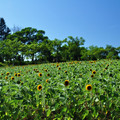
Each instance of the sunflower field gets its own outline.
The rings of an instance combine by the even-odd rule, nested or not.
[[[77,61],[57,63],[52,63],[33,65],[20,66],[2,67],[0,69],[0,120],[120,120],[120,60],[108,60],[104,60],[90,61]]]

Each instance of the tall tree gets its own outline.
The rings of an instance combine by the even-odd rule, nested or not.
[[[26,51],[25,55],[31,58],[32,62],[35,60],[36,54],[38,51],[40,47],[38,43],[34,42],[30,43],[32,44],[27,44],[26,47],[27,47],[27,51]]]
[[[95,55],[97,59],[105,59],[107,55],[107,50],[106,50],[102,47],[98,48],[97,48],[94,53],[94,55]]]
[[[9,34],[10,30],[6,25],[4,18],[0,18],[0,40],[2,40],[6,39],[7,35]]]
[[[61,52],[60,54],[62,47],[62,45],[65,41],[66,43],[66,37],[64,40],[60,40],[56,39],[52,40],[53,50],[52,56],[53,56],[56,62],[57,62],[61,61],[61,57],[62,59],[61,54]]]
[[[95,46],[92,45],[88,47],[88,53],[87,51],[89,60],[97,60],[97,57],[95,53],[98,49],[98,48],[99,47]]]
[[[84,47],[81,47],[81,55],[80,60],[89,60],[88,55],[88,49]]]
[[[78,38],[79,37],[73,38],[72,36],[68,36],[69,40],[67,43],[68,43],[69,49],[68,48],[69,54],[68,52],[70,60],[79,60],[79,59],[81,56],[81,48],[80,47],[82,44],[83,46],[85,41],[82,37]]]
[[[10,61],[10,62],[14,60],[14,58],[15,60],[17,56],[18,58],[19,54],[18,53],[20,49],[21,43],[21,42],[17,40],[17,37],[16,39],[12,41],[13,40],[8,39],[4,40],[5,41],[0,42],[0,47],[1,51],[0,49],[0,54],[3,59],[3,60]]]
[[[106,48],[105,48],[108,53],[106,57],[107,58],[113,58],[114,59],[119,58],[118,54],[119,52],[116,48],[111,45],[106,45]]]
[[[39,43],[40,48],[39,49],[39,56],[38,56],[40,60],[52,62],[53,59],[52,54],[54,50],[53,48],[52,41],[45,39],[47,40],[45,40],[41,43]]]
[[[61,52],[60,50],[62,61],[67,62],[65,61],[69,60],[69,56],[68,52],[70,52],[68,50],[69,48],[67,44],[64,44],[61,48]]]
[[[14,40],[16,38],[22,43],[25,45],[27,45],[26,47],[24,46],[25,48],[29,50],[29,52],[25,50],[23,49],[21,49],[22,57],[24,52],[25,53],[25,55],[30,56],[33,62],[34,60],[35,54],[38,52],[35,50],[35,46],[40,43],[44,41],[45,39],[49,39],[47,38],[49,37],[45,36],[44,37],[45,31],[41,30],[37,30],[37,29],[30,27],[26,27],[28,28],[25,28],[20,31],[18,31],[14,33],[13,34],[8,36],[7,38],[12,39],[10,40]],[[25,52],[26,51],[26,53]]]
[[[20,31],[18,31],[14,33],[13,34],[8,36],[7,38],[12,39],[10,40],[15,40],[13,39],[18,38],[18,40],[25,44],[32,44],[30,43],[34,41],[38,43],[39,43],[43,41],[44,39],[48,39],[47,35],[46,37],[45,35],[44,37],[45,31],[41,30],[37,30],[37,29],[30,27],[26,27],[28,28],[25,28]]]

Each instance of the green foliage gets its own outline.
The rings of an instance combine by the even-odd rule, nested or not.
[[[18,31],[12,34],[8,35],[6,40],[2,41],[0,41],[0,62],[6,62],[6,63],[15,65],[18,64],[18,65],[22,64],[26,64],[25,61],[27,59],[32,61],[32,63],[37,63],[56,62],[60,62],[65,61],[63,62],[74,60],[91,60],[110,59],[118,59],[120,58],[118,55],[120,52],[119,47],[117,48],[110,46],[112,45],[107,45],[105,49],[102,47],[93,46],[93,45],[86,48],[81,46],[84,45],[85,41],[82,37],[78,38],[78,37],[73,38],[72,36],[69,36],[63,40],[56,39],[52,40],[49,40],[47,36],[43,36],[45,35],[45,31],[36,29],[31,27],[26,27],[28,28],[21,29],[21,31]]]
[[[0,49],[1,49],[0,53],[3,58],[8,61],[10,61],[16,57],[17,56],[20,49],[18,46],[22,45],[21,44],[20,40],[19,42],[18,39],[13,40],[13,41],[9,39],[7,39],[1,42],[0,43]]]
[[[42,30],[38,30],[34,28],[30,27],[27,27],[25,28],[20,31],[18,31],[14,33],[13,34],[8,36],[7,38],[13,40],[16,38],[18,38],[18,40],[25,44],[30,44],[35,41],[35,42],[39,43],[43,41],[44,39],[48,39],[48,37],[43,35],[46,33]]]
[[[53,50],[52,55],[54,59],[54,61],[58,62],[62,60],[61,57],[62,59],[62,53],[61,55],[62,51],[62,44],[66,42],[67,39],[62,40],[54,39],[53,41],[52,39],[52,44]]]
[[[81,56],[81,49],[80,47],[82,44],[83,46],[85,41],[81,36],[79,40],[78,37],[74,38],[72,36],[68,36],[69,40],[67,43],[68,43],[68,51],[70,60],[79,60],[79,59]]]

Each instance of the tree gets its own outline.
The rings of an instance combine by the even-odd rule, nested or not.
[[[120,57],[118,55],[119,51],[117,47],[117,49],[111,45],[106,45],[106,48],[105,48],[108,54],[107,54],[106,58],[110,58],[117,59]]]
[[[18,31],[14,33],[13,34],[8,36],[7,38],[13,40],[16,38],[18,38],[18,40],[25,44],[32,44],[30,43],[34,41],[38,43],[39,43],[43,41],[44,39],[48,39],[47,35],[46,37],[45,35],[44,37],[45,31],[41,30],[37,30],[37,29],[30,27],[26,27],[28,28],[25,28],[20,31]]]
[[[105,59],[107,55],[107,51],[102,47],[98,48],[97,48],[94,54],[95,55],[97,59]]]
[[[67,42],[69,47],[68,48],[68,52],[70,60],[80,60],[78,59],[82,56],[81,53],[81,48],[80,47],[82,44],[83,46],[85,41],[82,37],[78,38],[79,37],[73,38],[72,36],[68,36],[69,40],[68,42]]]
[[[81,56],[80,60],[88,60],[88,49],[84,47],[81,47]]]
[[[53,40],[52,41],[53,51],[52,55],[54,58],[56,62],[57,62],[61,61],[62,55],[61,56],[62,45],[65,41],[66,43],[66,39],[62,40],[55,39]]]
[[[68,48],[69,48],[68,45],[64,44],[61,48],[61,51],[60,51],[62,59],[61,60],[65,62],[68,60],[69,60],[69,56],[68,51],[69,53]]]
[[[98,49],[98,48],[99,47],[95,46],[92,45],[88,47],[88,52],[87,52],[89,60],[97,60],[97,57],[95,53]]]
[[[7,35],[9,35],[10,30],[6,25],[5,20],[4,22],[4,18],[0,18],[0,40],[2,40],[6,39]]]
[[[118,53],[118,59],[120,59],[120,47],[117,47],[116,50]]]
[[[33,43],[26,45],[27,49],[26,53],[24,54],[27,56],[31,58],[33,63],[35,56],[38,51],[40,46],[39,45],[39,44],[35,42],[31,42]]]
[[[14,33],[13,34],[8,36],[7,38],[13,40],[17,38],[18,40],[19,41],[23,44],[27,46],[25,47],[24,45],[24,49],[25,48],[29,50],[29,52],[25,50],[23,49],[21,49],[22,57],[23,59],[23,54],[27,55],[27,56],[31,57],[32,61],[34,61],[34,57],[35,57],[34,55],[39,51],[35,51],[38,49],[35,50],[35,46],[39,46],[36,44],[42,43],[45,39],[49,39],[47,38],[49,37],[45,36],[44,37],[45,31],[41,30],[37,30],[37,29],[30,27],[26,27],[28,28],[25,28],[20,31],[18,31]],[[24,52],[26,51],[26,53]]]
[[[40,48],[39,49],[39,56],[38,56],[40,60],[52,62],[53,58],[53,56],[52,58],[53,48],[52,41],[48,40],[45,40],[41,43],[39,43]]]
[[[1,42],[0,43],[0,54],[3,60],[13,62],[11,61],[16,60],[14,59],[20,55],[18,54],[20,49],[21,42],[20,42],[16,39],[13,41],[9,39],[7,39]]]

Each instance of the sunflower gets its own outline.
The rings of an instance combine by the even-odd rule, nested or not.
[[[93,69],[92,74],[96,74],[96,71],[94,70]]]
[[[46,79],[47,84],[49,81],[49,79]]]
[[[92,69],[89,70],[92,71]]]
[[[6,79],[8,79],[7,75],[5,78]]]
[[[21,82],[21,85],[23,85],[23,82]]]
[[[92,90],[92,86],[89,84],[90,85],[86,85],[86,90],[91,91]]]
[[[64,72],[67,73],[67,71]]]
[[[20,74],[20,73],[18,73],[17,75],[19,78]]]
[[[107,68],[109,67],[105,67],[105,70],[109,69]]]
[[[42,77],[42,73],[37,74],[40,76],[38,77]]]
[[[69,80],[65,80],[64,85],[67,86],[69,85]]]
[[[45,69],[45,72],[47,72],[47,69]]]
[[[3,73],[0,74],[3,75]]]
[[[61,70],[61,67],[59,67],[58,70]]]
[[[39,73],[39,70],[36,70],[36,73]]]
[[[37,88],[40,92],[42,89],[42,85],[41,84],[37,86]]]
[[[92,73],[91,77],[93,78],[94,76]]]
[[[6,75],[9,75],[9,72],[7,72]]]
[[[14,80],[14,77],[11,77],[11,80]]]
[[[15,73],[14,76],[17,76],[17,73]]]
[[[50,76],[50,74],[47,74],[47,76]]]
[[[58,64],[55,66],[58,67],[60,65]]]

